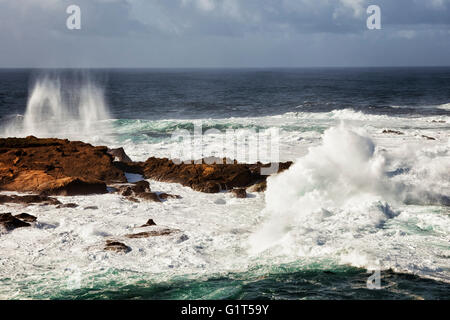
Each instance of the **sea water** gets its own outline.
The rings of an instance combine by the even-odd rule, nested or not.
[[[49,206],[2,205],[1,212],[29,213],[38,217],[36,226],[0,233],[0,297],[8,299],[33,298],[105,299],[124,298],[172,299],[352,299],[357,298],[404,299],[449,298],[450,286],[450,109],[450,68],[399,69],[117,70],[0,70],[0,135],[68,138],[111,147],[123,147],[132,160],[144,160],[151,156],[169,157],[181,144],[170,136],[178,129],[192,131],[200,124],[203,130],[217,129],[216,133],[200,137],[204,149],[228,156],[223,137],[227,130],[249,129],[264,134],[279,130],[279,161],[295,161],[290,169],[269,179],[266,193],[250,193],[247,199],[238,199],[227,193],[203,194],[180,185],[149,180],[153,191],[182,195],[182,199],[173,199],[160,203],[133,203],[116,194],[57,198],[64,203],[76,202],[80,207],[59,209]],[[180,229],[179,233],[163,237],[128,239],[124,235],[134,232],[151,217],[159,226]],[[126,255],[103,251],[107,238],[122,241],[133,249]],[[367,281],[375,269],[381,271],[381,289],[368,290]],[[264,162],[272,161],[269,153],[257,159]],[[393,129],[403,134],[382,133]]]

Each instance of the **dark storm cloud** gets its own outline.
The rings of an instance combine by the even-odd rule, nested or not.
[[[450,65],[450,0],[228,0],[11,0],[0,0],[0,66],[70,66],[129,67],[150,66],[154,67],[171,66],[181,67],[206,66],[277,66],[344,65],[437,65],[441,64]],[[69,4],[80,5],[82,13],[82,29],[74,31],[66,28],[66,9]],[[380,5],[382,15],[382,30],[370,31],[366,28],[367,8],[369,4]]]

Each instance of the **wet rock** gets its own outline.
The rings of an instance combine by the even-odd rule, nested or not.
[[[246,198],[247,196],[246,190],[242,188],[239,188],[235,189],[231,190],[231,191],[235,196],[237,198]]]
[[[142,227],[152,226],[156,226],[156,224],[153,219],[149,219],[146,223],[141,226]]]
[[[11,203],[23,204],[27,205],[41,203],[41,204],[50,205],[59,205],[61,204],[57,199],[43,195],[26,195],[22,196],[14,195],[0,195],[0,204]]]
[[[78,204],[72,203],[68,203],[66,204],[62,204],[57,206],[58,209],[63,208],[74,208],[78,207]]]
[[[88,206],[83,208],[85,210],[98,210],[98,207],[96,206]]]
[[[186,241],[190,239],[189,238],[186,234],[184,234],[180,236],[176,242],[177,244],[178,242],[178,244]]]
[[[25,222],[32,223],[36,221],[37,219],[38,218],[27,213],[22,213],[20,214],[14,216],[14,217],[21,220]]]
[[[108,149],[107,153],[114,157],[114,160],[117,161],[128,163],[132,162],[132,161],[126,153],[122,147],[118,148],[112,149]]]
[[[248,188],[247,189],[248,192],[265,192],[267,187],[267,183],[266,181],[262,181],[262,182],[257,183],[253,185]]]
[[[138,196],[142,193],[144,193],[151,192],[150,183],[148,183],[148,181],[143,180],[130,184],[122,185],[118,186],[114,186],[122,196],[126,197],[130,197],[134,196],[134,197]]]
[[[151,157],[145,162],[139,164],[142,169],[142,174],[148,179],[154,179],[160,181],[178,183],[192,188],[197,191],[208,193],[217,193],[223,190],[229,190],[235,188],[244,188],[266,179],[267,176],[261,174],[261,169],[270,167],[270,164],[264,164],[260,163],[252,164],[242,164],[225,159],[220,163],[211,164],[210,158],[188,163],[176,163],[171,160]],[[280,172],[288,168],[293,162],[288,162],[284,163],[279,163],[275,171]]]
[[[123,243],[116,241],[112,240],[108,240],[106,241],[106,245],[104,248],[105,251],[111,251],[119,253],[127,253],[131,251],[131,248],[126,245]]]
[[[26,138],[14,138],[0,139],[0,190],[27,192],[34,192],[46,194],[69,195],[81,195],[106,192],[106,183],[115,183],[126,182],[125,173],[114,165],[112,156],[108,154],[106,147],[97,147],[81,142],[57,139],[39,139],[31,136]]]
[[[144,192],[146,193],[141,193],[137,195],[138,198],[143,200],[157,202],[161,202],[161,201],[156,193],[150,192]]]
[[[160,193],[159,196],[159,198],[163,200],[172,199],[181,199],[182,197],[178,195],[169,194],[165,193]]]
[[[30,224],[15,217],[10,213],[2,213],[4,214],[0,214],[0,225],[8,231],[15,230],[13,229],[24,227],[28,227],[31,225]]]
[[[76,178],[69,177],[65,178],[53,180],[41,185],[38,189],[43,189],[41,193],[49,195],[70,196],[80,195],[101,194],[107,193],[106,185],[104,182],[92,180],[87,180]]]
[[[150,185],[148,181],[143,180],[135,183],[131,186],[131,190],[135,193],[138,193],[151,192],[151,190]]]
[[[384,134],[390,134],[403,135],[404,133],[400,131],[388,129],[386,129],[381,132]]]
[[[133,234],[129,234],[124,237],[131,238],[146,238],[151,237],[164,236],[172,234],[176,232],[179,232],[179,230],[173,229],[163,229],[159,230],[155,230],[142,232]]]

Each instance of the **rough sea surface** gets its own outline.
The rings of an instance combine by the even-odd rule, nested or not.
[[[64,203],[77,203],[80,207],[58,209],[48,206],[1,205],[0,212],[28,213],[39,217],[34,227],[0,232],[0,298],[7,299],[450,299],[450,68],[397,68],[337,69],[265,69],[77,70],[0,70],[0,136],[27,136],[68,138],[111,147],[122,147],[133,160],[180,155],[186,150],[186,142],[172,136],[177,130],[192,133],[192,142],[201,146],[195,158],[212,155],[248,159],[246,152],[236,153],[236,143],[250,151],[255,145],[251,137],[277,137],[276,152],[258,152],[252,160],[269,161],[295,161],[291,169],[269,179],[266,193],[250,193],[247,199],[236,199],[230,193],[204,194],[179,185],[149,180],[152,190],[181,195],[183,199],[171,199],[162,203],[133,203],[116,194],[57,198]],[[180,233],[144,239],[128,239],[123,236],[133,232],[151,217],[159,226],[180,229]],[[127,255],[102,250],[107,239],[123,240],[132,250]],[[379,270],[381,288],[372,290],[367,287],[367,279]],[[130,174],[130,180],[140,179]]]

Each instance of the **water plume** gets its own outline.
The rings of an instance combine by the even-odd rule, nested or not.
[[[39,137],[50,137],[91,140],[106,130],[107,123],[103,121],[110,118],[103,90],[99,85],[86,74],[75,73],[65,74],[47,74],[39,77],[33,84],[30,91],[24,116],[18,116],[5,126],[2,136],[14,136],[18,137],[32,135]]]

